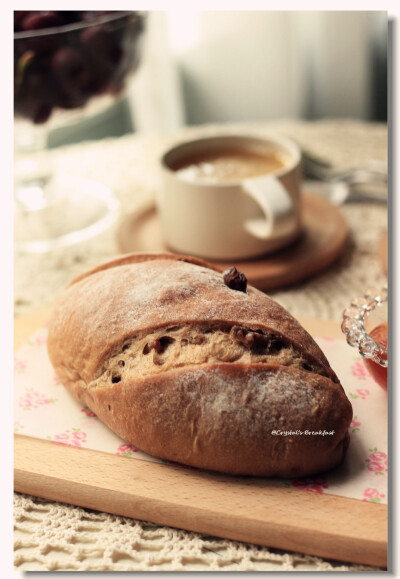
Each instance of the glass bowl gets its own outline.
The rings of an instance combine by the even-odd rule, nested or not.
[[[20,11],[14,13],[14,82],[14,117],[26,119],[35,124],[42,124],[50,120],[56,110],[63,111],[84,108],[92,98],[107,95],[115,98],[123,93],[127,78],[137,67],[139,60],[139,44],[144,26],[144,14],[139,12],[67,12],[26,12]],[[24,30],[27,26],[35,29]]]
[[[349,307],[344,310],[341,328],[349,345],[357,347],[365,365],[372,378],[383,388],[387,390],[388,346],[388,332],[387,328],[388,318],[388,292],[386,286],[382,290],[370,289],[361,297],[354,298]]]
[[[42,253],[74,244],[96,236],[116,222],[119,212],[119,203],[114,193],[102,184],[95,181],[73,179],[53,171],[51,158],[46,152],[49,131],[53,129],[72,125],[105,110],[123,96],[129,79],[138,67],[146,16],[145,12],[55,11],[14,11],[14,235],[16,251],[24,253]]]

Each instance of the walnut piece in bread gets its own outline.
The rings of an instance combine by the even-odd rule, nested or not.
[[[217,268],[199,259],[171,254],[131,254],[106,263],[76,278],[61,297],[53,313],[49,328],[48,347],[50,359],[62,383],[80,403],[87,406],[112,430],[127,442],[154,456],[200,468],[235,474],[286,477],[309,476],[331,469],[342,461],[349,443],[348,428],[352,418],[352,407],[327,359],[312,338],[287,311],[265,294],[252,287],[228,282],[237,274],[223,275]],[[317,434],[305,435],[306,430]]]

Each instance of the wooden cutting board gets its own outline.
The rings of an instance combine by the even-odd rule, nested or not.
[[[14,441],[14,482],[16,491],[96,510],[221,537],[343,561],[385,567],[387,563],[387,506],[340,497],[271,486],[265,479],[234,477],[121,457],[91,450],[73,447],[15,434]],[[19,347],[48,318],[49,309],[15,320],[15,348]],[[340,326],[334,322],[302,319],[302,323],[311,334],[341,338]]]

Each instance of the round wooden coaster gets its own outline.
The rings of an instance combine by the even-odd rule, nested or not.
[[[268,290],[289,285],[300,281],[318,272],[336,260],[343,251],[348,233],[348,226],[340,210],[325,199],[317,195],[303,193],[302,198],[303,205],[302,209],[303,231],[300,237],[289,246],[273,254],[252,260],[228,262],[212,261],[218,266],[225,269],[233,264],[245,274],[250,284],[262,290]],[[165,246],[162,239],[158,214],[153,201],[128,216],[121,223],[117,233],[119,248],[122,253],[139,252],[158,252],[173,251]]]

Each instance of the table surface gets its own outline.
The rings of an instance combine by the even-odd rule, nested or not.
[[[22,571],[58,570],[101,571],[212,571],[360,570],[371,568],[324,560],[320,558],[206,536],[98,512],[15,493],[15,566]],[[281,120],[267,123],[209,125],[185,128],[176,133],[163,134],[129,135],[116,139],[82,143],[52,151],[51,155],[57,171],[98,180],[112,188],[119,198],[124,213],[131,211],[154,198],[158,185],[157,159],[165,149],[176,142],[205,135],[240,133],[262,135],[272,131],[293,138],[304,148],[336,166],[344,166],[368,159],[387,160],[387,125],[347,120],[300,121],[296,120]],[[387,209],[384,205],[365,203],[348,203],[341,208],[349,226],[351,234],[343,255],[328,269],[306,281],[269,294],[296,316],[335,320],[340,325],[342,311],[355,296],[362,295],[368,287],[381,288],[386,282],[385,271],[378,254],[379,245],[387,226]],[[42,256],[15,255],[15,316],[30,314],[52,303],[73,277],[87,268],[116,254],[115,227],[92,240]]]

